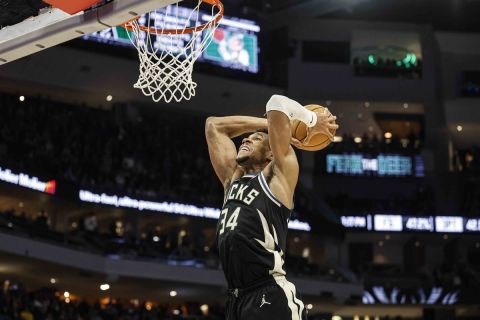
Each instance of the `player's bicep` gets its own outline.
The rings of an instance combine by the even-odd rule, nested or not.
[[[237,166],[236,161],[236,148],[232,140],[226,135],[219,132],[214,125],[207,120],[205,131],[210,159],[215,172],[224,187],[226,184],[232,177]]]
[[[291,195],[292,195],[298,180],[299,166],[295,152],[290,144],[291,140],[291,128],[290,121],[284,113],[275,110],[271,110],[267,114],[269,138],[270,147],[272,151],[274,160],[274,167],[280,171],[281,175],[285,180],[289,186]]]
[[[267,113],[268,127],[270,148],[271,148],[276,164],[281,167],[284,164],[291,161],[286,161],[290,151],[291,133],[291,127],[290,122],[288,118],[283,112],[272,110]]]

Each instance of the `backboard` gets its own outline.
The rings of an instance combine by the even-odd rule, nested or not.
[[[79,12],[74,14],[70,14],[54,7],[45,8],[41,10],[39,15],[35,17],[31,17],[17,24],[5,27],[0,30],[0,65],[10,62],[59,44],[82,36],[82,35],[102,30],[114,26],[120,25],[140,15],[174,3],[179,2],[179,0],[114,0]]]

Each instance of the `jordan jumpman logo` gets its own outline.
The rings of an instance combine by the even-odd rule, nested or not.
[[[261,303],[260,308],[265,304],[269,304],[270,305],[271,303],[265,300],[265,294],[263,294]]]

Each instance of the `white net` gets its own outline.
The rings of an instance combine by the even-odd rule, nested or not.
[[[142,90],[143,94],[152,98],[156,102],[162,101],[166,102],[188,100],[195,95],[197,84],[192,78],[193,67],[195,62],[211,41],[214,32],[218,25],[217,15],[221,14],[218,7],[210,5],[208,13],[200,11],[203,0],[199,0],[194,9],[180,7],[176,4],[142,16],[140,19],[128,22],[126,26],[132,31],[128,33],[133,44],[137,49],[140,62],[138,81],[132,86]],[[184,14],[187,9],[189,14]]]

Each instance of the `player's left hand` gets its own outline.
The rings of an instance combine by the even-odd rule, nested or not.
[[[327,112],[316,112],[317,116],[317,121],[316,126],[307,128],[307,134],[306,138],[301,141],[297,139],[292,137],[291,143],[296,147],[303,147],[309,144],[311,138],[318,134],[322,134],[328,137],[332,141],[334,141],[334,135],[330,130],[336,130],[340,127],[335,123],[336,117],[331,114],[327,109],[324,110]]]
[[[312,127],[307,127],[307,135],[303,142],[303,143],[308,144],[313,136],[318,134],[322,134],[328,137],[332,142],[334,139],[334,135],[330,130],[336,130],[339,126],[335,123],[336,117],[331,114],[326,108],[324,112],[316,112],[317,116],[317,123]]]
[[[291,139],[291,144],[296,147],[299,148],[301,148],[303,145],[304,144],[297,139],[293,137]]]

